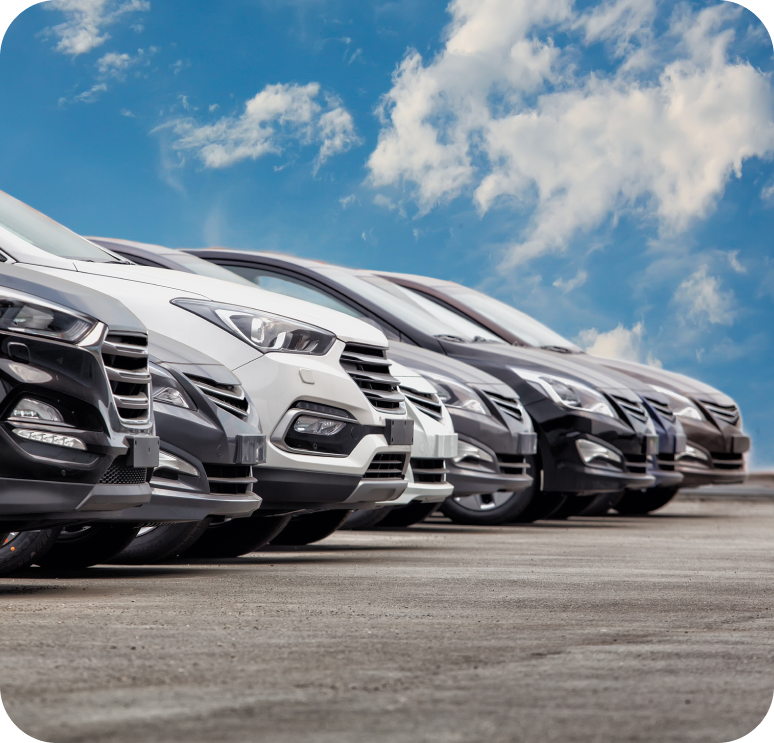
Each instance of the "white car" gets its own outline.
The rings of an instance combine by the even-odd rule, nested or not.
[[[254,468],[257,492],[263,497],[262,513],[338,508],[357,509],[397,499],[405,490],[413,430],[397,380],[390,375],[386,357],[387,339],[379,329],[340,312],[260,289],[247,281],[242,285],[210,277],[132,265],[61,226],[0,191],[0,252],[8,265],[17,263],[93,288],[119,299],[152,330],[207,353],[232,371],[255,404],[269,439],[265,463]]]

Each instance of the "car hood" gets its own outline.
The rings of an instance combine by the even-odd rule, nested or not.
[[[421,372],[426,371],[437,374],[443,374],[458,382],[470,385],[495,385],[502,386],[502,381],[484,371],[451,357],[403,342],[390,340],[388,357],[392,360]]]
[[[75,269],[73,281],[78,282],[77,274],[107,277],[157,286],[197,295],[205,299],[272,313],[320,327],[333,333],[342,341],[360,343],[382,347],[387,347],[387,339],[380,330],[362,321],[335,310],[324,308],[314,304],[261,289],[203,276],[164,269],[132,265],[96,263],[71,261]]]
[[[41,276],[40,272],[19,264],[0,264],[0,287],[4,287],[33,295],[42,299],[85,314],[102,322],[114,333],[145,333],[146,329],[142,322],[118,300],[101,292],[54,275]]]
[[[466,357],[472,359],[486,357],[508,367],[525,369],[533,372],[551,374],[584,383],[602,391],[613,393],[638,401],[640,397],[633,391],[632,386],[625,377],[613,371],[607,372],[604,368],[589,364],[583,364],[572,361],[573,357],[556,355],[549,358],[543,350],[491,343],[458,343],[444,340],[440,340],[441,345],[458,360],[464,361]]]
[[[628,361],[594,356],[587,354],[573,355],[587,363],[628,375],[649,385],[656,385],[666,388],[683,395],[726,405],[736,404],[729,396],[713,387],[687,376],[655,367]]]

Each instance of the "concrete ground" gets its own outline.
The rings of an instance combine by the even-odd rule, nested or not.
[[[223,563],[139,568],[99,567],[71,577],[55,577],[35,569],[0,582],[2,698],[10,715],[25,732],[49,743],[71,741],[116,743],[375,742],[465,741],[582,742],[731,741],[752,730],[767,712],[774,692],[774,499],[703,500],[696,497],[677,501],[650,518],[606,517],[524,527],[462,528],[440,521],[401,532],[340,533],[311,548],[270,551]]]

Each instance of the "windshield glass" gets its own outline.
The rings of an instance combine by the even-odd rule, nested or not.
[[[205,260],[180,250],[173,254],[165,253],[164,257],[172,260],[196,274],[228,281],[253,287],[253,283],[239,275],[217,264]]]
[[[499,338],[480,326],[422,297],[380,277],[368,275],[355,275],[343,271],[323,269],[326,273],[355,294],[378,305],[402,321],[422,332],[435,337],[443,336],[468,342],[484,341],[503,342]]]
[[[0,226],[31,245],[39,249],[62,258],[100,263],[123,262],[122,259],[100,248],[29,206],[0,191]]]
[[[474,311],[484,316],[514,334],[525,344],[529,346],[562,348],[577,352],[582,351],[579,347],[528,315],[505,303],[472,289],[459,285],[444,286],[445,292]]]

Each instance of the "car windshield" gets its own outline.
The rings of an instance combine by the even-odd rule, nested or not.
[[[202,259],[197,256],[192,255],[181,250],[177,250],[173,254],[165,252],[164,257],[170,259],[194,273],[200,275],[215,278],[253,287],[253,283],[239,275],[217,264]]]
[[[29,244],[41,250],[65,259],[104,263],[122,263],[122,259],[97,246],[32,208],[5,193],[0,190],[0,226]]]
[[[364,274],[354,274],[336,269],[322,269],[325,273],[359,297],[375,304],[402,321],[422,332],[435,337],[447,338],[464,342],[502,342],[502,340],[482,327],[422,297],[380,277]]]
[[[581,352],[580,348],[571,342],[530,316],[503,302],[472,289],[459,285],[444,286],[443,291],[451,297],[509,331],[519,338],[525,345],[543,348],[562,349],[574,352]]]

